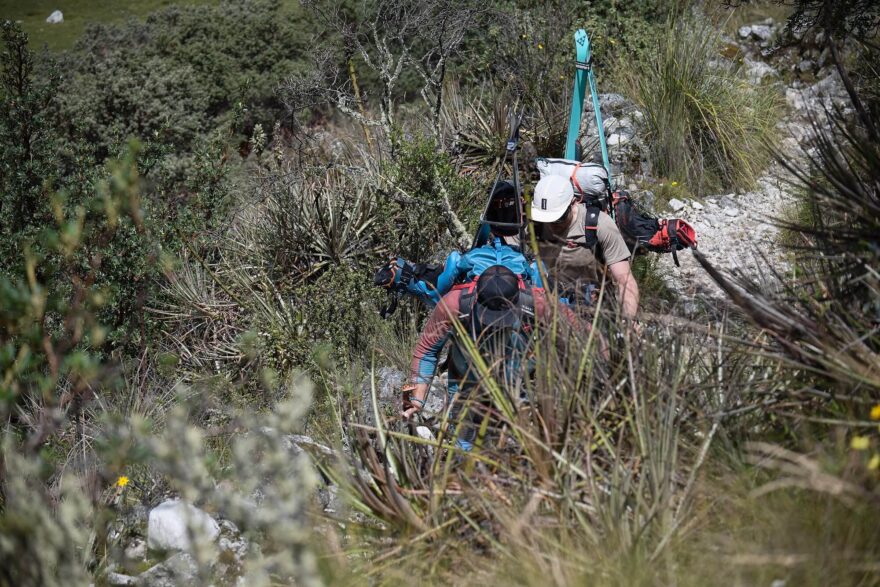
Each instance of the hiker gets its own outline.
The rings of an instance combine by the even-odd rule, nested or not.
[[[463,329],[489,365],[502,367],[501,377],[507,389],[515,389],[528,369],[526,356],[530,345],[530,336],[535,320],[549,322],[552,318],[552,310],[541,288],[531,286],[505,266],[495,265],[484,270],[478,279],[447,293],[435,307],[421,335],[413,355],[411,370],[411,385],[404,387],[403,418],[410,418],[423,408],[437,367],[439,355],[450,336],[452,340],[448,361],[448,404],[450,422],[456,424],[462,407],[479,384],[480,378],[461,339]],[[471,408],[458,432],[457,445],[464,450],[471,450],[478,427],[473,424],[480,416]],[[559,304],[559,309],[566,322],[574,325],[578,322],[569,307]],[[461,328],[457,328],[453,322],[458,322]]]
[[[444,294],[450,291],[455,284],[469,281],[480,275],[490,265],[504,265],[527,281],[540,286],[540,277],[536,266],[528,260],[519,248],[519,228],[524,222],[517,204],[518,195],[513,184],[507,181],[499,181],[491,188],[485,218],[486,223],[482,226],[474,248],[462,254],[457,251],[450,252],[443,264],[415,264],[398,257],[380,268],[373,277],[375,285],[399,292],[404,292],[422,299],[430,308],[436,305]]]
[[[596,186],[579,186],[580,194],[576,196],[571,179],[560,175],[544,175],[536,185],[531,208],[531,217],[534,222],[541,260],[547,267],[550,280],[555,284],[558,294],[573,303],[593,304],[598,296],[598,288],[603,283],[604,267],[608,270],[615,285],[623,316],[632,320],[636,319],[639,302],[639,288],[631,270],[630,259],[631,253],[615,221],[597,206],[592,204],[587,196],[593,193],[596,198],[603,198],[607,189],[607,181],[596,175]]]

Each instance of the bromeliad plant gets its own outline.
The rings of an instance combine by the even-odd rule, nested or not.
[[[443,415],[438,422],[411,423],[381,417],[373,381],[374,425],[367,425],[355,410],[340,417],[340,432],[351,450],[346,462],[324,463],[324,470],[344,487],[354,507],[379,526],[386,524],[408,538],[379,557],[389,563],[372,567],[368,572],[394,578],[395,568],[418,568],[421,548],[447,550],[453,559],[460,548],[487,551],[508,566],[545,570],[559,584],[569,584],[584,576],[614,577],[623,582],[631,562],[671,561],[670,549],[692,517],[690,506],[697,477],[728,410],[750,400],[742,396],[743,382],[751,377],[753,393],[773,393],[779,366],[768,365],[756,380],[753,363],[743,360],[743,344],[719,328],[687,331],[657,325],[646,343],[627,336],[602,344],[601,337],[570,331],[558,319],[533,343],[534,373],[514,381],[498,373],[503,357],[481,356],[464,340],[482,385],[460,412],[482,415],[475,450],[465,453],[454,445],[456,425]],[[609,317],[597,315],[592,332],[607,331]],[[565,568],[553,568],[562,557]],[[443,565],[433,558],[432,568]]]

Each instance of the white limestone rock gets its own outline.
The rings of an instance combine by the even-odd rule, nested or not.
[[[669,208],[675,212],[681,211],[684,208],[686,204],[680,200],[676,198],[673,198],[668,202]]]
[[[63,13],[59,10],[54,10],[49,16],[46,20],[46,23],[51,24],[59,24],[64,22]]]
[[[214,542],[220,533],[219,525],[210,515],[190,504],[185,503],[176,498],[164,502],[150,511],[148,521],[148,548],[152,550],[169,551],[189,551],[192,547],[190,533],[197,541]]]

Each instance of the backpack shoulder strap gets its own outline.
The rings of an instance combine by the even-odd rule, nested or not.
[[[459,302],[459,320],[463,321],[471,316],[476,295],[476,288],[477,278],[462,287],[462,291]]]
[[[534,297],[529,287],[520,290],[518,298],[519,308],[525,321],[534,319],[535,314]]]
[[[586,219],[584,228],[585,234],[585,241],[584,246],[590,249],[594,249],[598,243],[598,225],[599,215],[601,211],[600,207],[590,206],[586,206]]]

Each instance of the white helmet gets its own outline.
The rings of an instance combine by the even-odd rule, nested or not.
[[[574,197],[574,192],[570,180],[564,177],[556,175],[552,175],[541,178],[536,186],[531,207],[531,217],[533,221],[548,223],[554,222],[560,219],[568,209]]]

